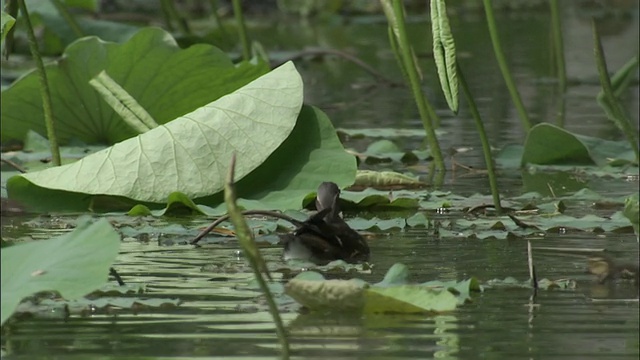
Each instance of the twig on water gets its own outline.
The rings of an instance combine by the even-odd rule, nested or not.
[[[289,216],[278,212],[262,210],[247,210],[242,212],[242,215],[258,215],[269,216],[281,219],[289,222],[293,224],[294,226],[299,227],[303,225],[303,221],[300,221]],[[195,245],[205,236],[210,233],[213,229],[222,223],[230,218],[228,214],[226,214],[217,219],[213,222],[206,228],[197,235],[189,244]]]

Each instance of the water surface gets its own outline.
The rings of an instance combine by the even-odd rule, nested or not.
[[[637,298],[638,289],[630,284],[599,285],[585,272],[585,256],[560,251],[536,250],[534,254],[539,278],[577,280],[577,289],[541,291],[533,301],[531,290],[491,290],[474,296],[473,302],[451,313],[434,316],[414,315],[299,314],[295,306],[282,311],[290,335],[294,357],[309,359],[430,358],[637,359],[639,354],[638,303],[623,300]],[[124,240],[116,266],[126,282],[145,284],[146,292],[140,298],[179,299],[182,305],[147,309],[101,309],[65,320],[38,318],[22,320],[2,330],[2,351],[13,359],[160,358],[278,358],[277,341],[270,316],[264,310],[258,293],[246,284],[253,278],[233,240],[197,248],[182,244],[187,239],[150,233],[150,241]],[[426,230],[379,232],[371,240],[373,271],[358,276],[372,282],[380,281],[391,265],[400,261],[409,267],[413,281],[465,279],[474,276],[483,281],[511,276],[524,281],[528,276],[525,240],[439,239]],[[296,64],[304,77],[306,102],[323,107],[338,128],[422,128],[412,99],[407,88],[388,86],[341,59],[328,58],[323,61],[300,61]],[[499,74],[481,12],[458,12],[452,22],[462,66],[475,94],[493,146],[522,143],[524,132]],[[331,47],[355,53],[390,78],[402,79],[388,46],[385,22],[381,19],[357,18],[342,22],[279,20],[277,27],[254,28],[251,34],[269,50],[296,51],[308,47]],[[504,48],[525,103],[535,122],[555,122],[559,98],[550,68],[548,13],[544,12],[502,14],[499,18]],[[570,84],[566,96],[565,124],[568,130],[609,139],[623,139],[594,100],[599,88],[593,57],[590,21],[578,5],[563,7],[563,24]],[[438,89],[434,72],[426,69],[425,91],[441,116],[444,135],[440,138],[443,148],[470,146],[474,149],[456,159],[467,165],[484,168],[476,131],[463,104],[457,116],[450,114]],[[635,234],[600,234],[568,232],[532,238],[534,247],[606,248],[616,256],[637,261],[638,247]],[[638,52],[638,4],[622,18],[603,18],[603,39],[610,69],[616,69]],[[441,188],[459,194],[490,193],[485,175],[450,171]],[[584,185],[604,196],[624,196],[638,191],[638,180],[588,178]],[[20,228],[21,219],[3,219],[3,238],[25,237],[46,238],[55,233]],[[500,174],[500,190],[508,197],[528,191],[519,172]],[[636,83],[623,98],[635,124],[638,120],[638,87]],[[569,203],[568,215],[598,213],[588,203]],[[409,29],[416,40],[425,33],[428,23],[414,18]],[[430,68],[430,43],[416,46],[424,69]],[[281,248],[274,245],[263,248],[268,262],[280,263]],[[421,138],[404,138],[396,141],[407,150],[424,146]],[[345,145],[362,150],[370,140],[351,141]],[[203,220],[185,223],[194,236]],[[427,165],[410,169],[424,176]]]

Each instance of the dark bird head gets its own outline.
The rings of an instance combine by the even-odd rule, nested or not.
[[[330,220],[335,219],[339,216],[340,209],[338,199],[339,201],[340,190],[336,184],[332,182],[322,182],[317,190],[316,203],[316,207],[317,211],[321,211],[325,209],[332,209],[325,217],[326,220]]]

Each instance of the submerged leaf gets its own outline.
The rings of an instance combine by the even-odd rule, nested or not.
[[[285,286],[286,293],[303,305],[312,310],[352,311],[367,313],[417,313],[451,311],[468,298],[469,291],[475,283],[471,281],[459,283],[453,283],[449,286],[436,289],[420,284],[407,285],[408,271],[404,264],[395,264],[387,273],[383,281],[374,285],[370,285],[360,280],[325,280],[316,273],[312,273],[310,278],[306,273],[299,274]],[[453,289],[456,293],[452,293],[449,289]]]
[[[34,303],[29,301],[20,304],[16,311],[18,313],[27,313],[32,315],[36,318],[57,319],[64,319],[70,315],[83,315],[90,314],[95,315],[108,314],[113,315],[113,310],[110,308],[118,308],[125,312],[133,311],[138,312],[155,308],[160,308],[164,309],[176,307],[180,305],[181,301],[177,299],[151,298],[127,297],[102,297],[95,299],[80,298],[72,300],[56,299],[44,299]]]
[[[363,293],[364,289],[362,285],[354,281],[340,280],[333,280],[313,281],[296,279],[294,278],[286,284],[285,291],[287,294],[306,307],[313,310],[330,309],[337,311],[359,310],[363,307],[364,303]]]
[[[452,311],[456,309],[458,302],[456,296],[447,290],[434,290],[417,285],[401,285],[403,286],[386,287],[382,288],[376,287],[371,287],[365,291],[365,300],[364,313],[415,313]]]

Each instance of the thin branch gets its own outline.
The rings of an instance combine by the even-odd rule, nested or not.
[[[304,222],[293,218],[287,215],[280,213],[272,211],[260,210],[248,210],[242,212],[242,215],[258,215],[269,216],[281,219],[289,222],[298,227],[302,226]],[[205,236],[209,233],[216,227],[223,222],[229,219],[229,215],[227,214],[217,219],[195,237],[189,244],[195,245]]]
[[[510,214],[507,214],[508,217],[519,227],[523,229],[532,228],[537,228],[536,226],[528,224],[520,220],[514,216]]]
[[[1,158],[0,161],[3,162],[12,167],[16,170],[22,173],[26,173],[27,172],[23,167],[9,159]]]

